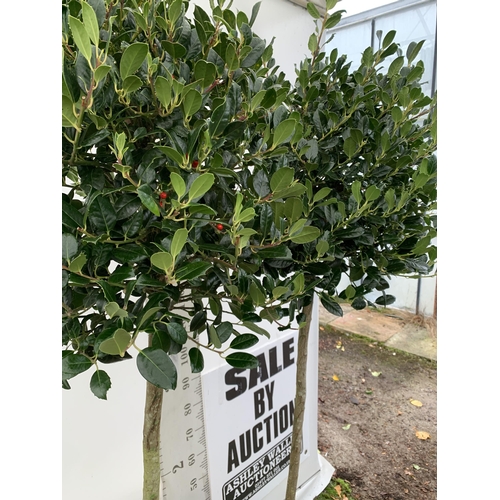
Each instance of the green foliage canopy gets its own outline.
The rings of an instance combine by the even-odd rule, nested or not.
[[[302,309],[316,292],[331,313],[342,315],[339,300],[346,300],[359,310],[369,304],[365,296],[374,289],[382,292],[376,303],[389,304],[393,298],[385,293],[390,275],[431,272],[437,253],[432,241],[436,234],[436,99],[423,95],[419,82],[423,72],[423,62],[413,63],[420,47],[413,43],[404,58],[389,32],[378,50],[366,49],[357,70],[334,50],[327,56],[320,43],[325,32],[340,20],[340,11],[320,18],[312,7],[308,9],[318,24],[308,43],[312,54],[298,66],[296,83],[290,83],[275,64],[271,46],[251,29],[260,5],[256,3],[249,19],[244,12],[233,13],[222,1],[213,2],[211,15],[195,5],[191,19],[187,14],[190,2],[179,0],[63,0],[62,173],[63,387],[70,388],[68,380],[94,366],[90,389],[103,400],[112,383],[101,365],[130,358],[129,349],[138,349],[137,368],[148,381],[167,390],[176,388],[176,370],[170,358],[191,338],[196,345],[188,351],[193,373],[203,370],[203,348],[214,350],[235,367],[257,367],[257,358],[240,350],[250,348],[266,331],[258,324],[263,320],[277,321],[285,329],[294,320],[303,321]],[[141,350],[135,342],[141,331],[151,335],[150,346]],[[233,325],[222,311],[229,310],[238,320]],[[384,73],[385,58],[398,54]],[[347,276],[350,285],[339,290],[342,276]]]

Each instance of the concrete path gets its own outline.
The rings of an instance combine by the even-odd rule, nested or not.
[[[333,316],[320,305],[319,310],[319,325],[328,325],[339,332],[355,334],[369,338],[393,348],[437,361],[437,337],[434,319],[424,319],[408,312],[396,309],[384,308],[375,309],[371,308],[366,308],[362,310],[354,310],[351,306],[342,304],[342,308],[344,313],[343,317]]]

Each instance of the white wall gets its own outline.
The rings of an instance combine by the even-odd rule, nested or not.
[[[390,287],[385,293],[393,295],[397,298],[395,302],[388,307],[405,310],[416,314],[417,302],[418,279],[414,278],[398,277],[394,277],[389,281]],[[420,291],[418,309],[418,313],[428,317],[432,317],[434,313],[434,304],[436,281],[436,276],[427,276],[421,278],[420,285]],[[367,299],[374,301],[377,297],[381,295],[381,292],[373,292],[367,295]]]
[[[62,399],[62,420],[63,424],[62,443],[62,500],[138,500],[142,498],[142,432],[146,382],[137,370],[135,359],[99,366],[110,375],[112,385],[107,395],[108,400],[101,400],[94,396],[89,387],[90,378],[94,372],[93,368],[69,381],[72,390],[63,390]],[[133,348],[130,353],[135,357]]]
[[[309,37],[314,31],[314,21],[305,9],[286,0],[262,0],[259,13],[253,27],[254,32],[268,43],[275,37],[273,45],[273,56],[277,64],[293,83],[295,80],[294,64],[304,59],[310,53],[307,46]],[[258,0],[234,0],[231,8],[234,12],[244,11],[250,19],[253,6]],[[198,0],[193,3],[204,9],[207,13],[211,13],[209,0]]]

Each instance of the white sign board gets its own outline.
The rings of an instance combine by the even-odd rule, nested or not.
[[[162,418],[162,478],[164,499],[191,498],[195,500],[247,500],[282,499],[285,495],[293,426],[298,330],[280,332],[275,325],[259,323],[270,333],[270,340],[264,339],[248,351],[259,359],[259,368],[248,370],[233,368],[218,356],[206,356],[205,369],[201,374],[191,374],[187,352],[191,345],[185,346],[175,361],[178,369],[178,385],[176,390],[165,393]],[[309,343],[306,406],[297,499],[312,499],[326,487],[334,470],[317,452],[317,407],[318,315],[316,303],[314,308]]]

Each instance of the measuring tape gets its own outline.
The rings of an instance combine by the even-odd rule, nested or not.
[[[188,352],[190,345],[185,345],[180,352],[171,358],[177,367],[178,381],[176,391],[165,391],[163,399],[161,425],[161,442],[160,457],[163,500],[177,500],[189,496],[189,500],[210,500],[210,492],[204,411],[202,389],[201,374],[192,374]]]

